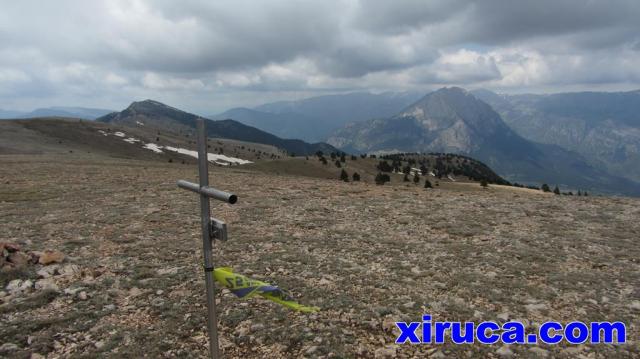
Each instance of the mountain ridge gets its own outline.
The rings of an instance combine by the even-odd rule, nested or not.
[[[0,119],[26,119],[30,118],[53,117],[78,118],[90,120],[93,120],[112,112],[111,110],[96,108],[65,106],[52,106],[54,107],[38,108],[29,112],[5,110],[0,110]]]
[[[398,93],[388,92],[377,94],[365,92],[354,92],[350,93],[318,96],[298,100],[271,102],[251,108],[234,108],[210,117],[214,119],[233,119],[243,123],[277,135],[283,137],[301,138],[307,141],[323,141],[335,130],[350,122],[360,122],[371,118],[390,116],[396,113],[420,97],[416,92],[406,92]]]
[[[97,119],[97,121],[132,126],[148,126],[189,136],[195,135],[196,121],[200,118],[207,120],[207,136],[212,137],[217,137],[272,145],[285,150],[292,154],[305,155],[312,154],[318,151],[336,151],[335,148],[325,143],[307,143],[301,140],[293,139],[283,139],[274,135],[258,129],[233,120],[225,120],[215,121],[193,114],[189,113],[154,100],[135,101],[121,112],[114,112]]]

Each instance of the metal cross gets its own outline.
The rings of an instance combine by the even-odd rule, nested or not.
[[[192,191],[200,194],[201,220],[205,276],[208,316],[209,347],[211,358],[216,359],[220,358],[217,330],[217,319],[215,301],[215,291],[213,273],[214,267],[213,260],[212,243],[214,239],[227,240],[226,223],[211,217],[209,198],[213,198],[225,202],[232,204],[236,203],[238,199],[236,195],[229,193],[210,187],[208,181],[208,163],[206,127],[204,119],[198,119],[197,124],[197,138],[199,173],[199,185],[188,181],[180,180],[177,183],[178,187]]]

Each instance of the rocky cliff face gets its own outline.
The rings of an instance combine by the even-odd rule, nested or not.
[[[487,104],[477,99],[471,94],[463,89],[455,88],[445,88],[429,94],[391,118],[380,120],[374,120],[357,124],[353,124],[338,131],[329,139],[329,143],[343,147],[350,147],[358,151],[387,150],[394,148],[405,151],[444,151],[464,153],[471,153],[487,149],[493,146],[501,146],[501,142],[507,139],[511,140],[518,137],[502,120],[498,114]],[[527,141],[521,140],[521,145],[527,146]]]

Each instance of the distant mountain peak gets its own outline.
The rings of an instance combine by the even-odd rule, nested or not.
[[[184,113],[189,113],[179,109],[165,104],[161,102],[155,100],[149,99],[144,100],[132,102],[127,109],[147,111],[155,109],[167,109]]]
[[[447,130],[457,132],[453,137],[458,138],[463,135],[466,137],[473,136],[462,142],[469,145],[479,140],[483,142],[482,138],[500,132],[511,132],[507,126],[500,117],[489,105],[473,96],[469,91],[459,87],[445,87],[426,95],[421,99],[398,114],[393,118],[409,117],[414,118],[424,130],[430,132]],[[470,152],[471,148],[467,147],[458,149],[464,152]]]

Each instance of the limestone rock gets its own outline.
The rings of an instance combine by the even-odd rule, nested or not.
[[[41,269],[37,271],[37,275],[41,278],[45,279],[50,277],[56,274],[56,272],[59,266],[57,265],[49,265],[51,266],[46,266]]]
[[[538,347],[533,347],[528,350],[537,356],[537,357],[544,358],[548,357],[549,353],[549,351],[545,349]]]
[[[380,349],[375,350],[374,354],[374,358],[378,359],[382,359],[395,358],[397,354],[397,351],[395,347],[389,346],[391,347],[378,348]]]
[[[514,353],[511,350],[508,345],[504,345],[496,351],[496,355],[497,354],[502,357],[512,357]]]
[[[48,278],[49,279],[43,279],[36,281],[35,285],[35,289],[38,290],[42,290],[59,291],[59,287],[58,286],[52,279]]]

